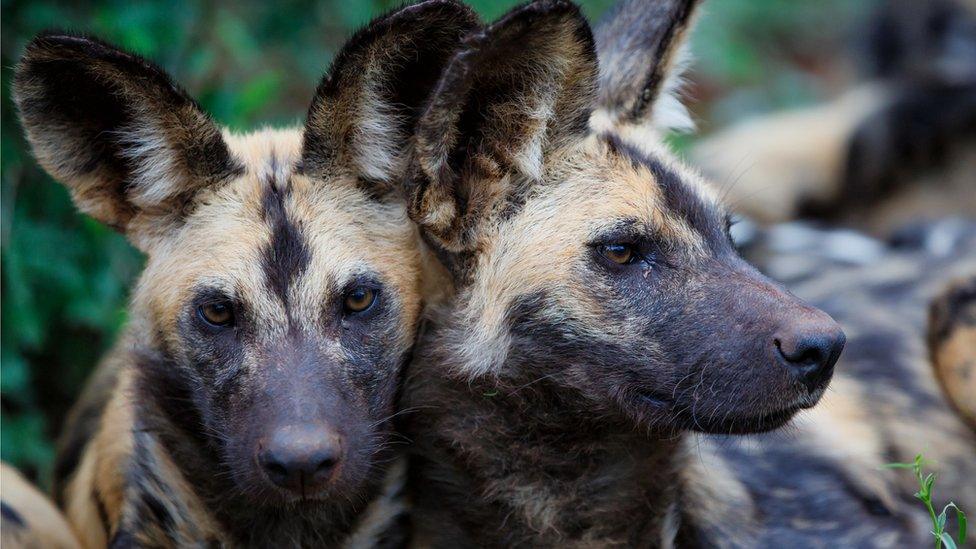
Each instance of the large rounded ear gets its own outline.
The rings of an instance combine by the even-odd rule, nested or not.
[[[596,30],[597,49],[600,62],[599,107],[594,117],[594,127],[600,131],[623,125],[634,125],[666,130],[691,130],[695,127],[686,109],[677,96],[681,83],[681,75],[685,61],[684,48],[699,0],[621,0],[606,16]]]
[[[318,86],[307,116],[302,153],[302,172],[317,177],[333,177],[340,174],[352,174],[366,184],[388,188],[402,177],[407,163],[407,145],[418,117],[445,64],[458,49],[462,36],[478,26],[478,18],[469,8],[457,2],[448,0],[431,0],[404,7],[377,18],[351,38],[337,55],[329,72]]]
[[[515,201],[528,185],[543,178],[546,161],[554,151],[582,140],[586,135],[597,76],[596,54],[589,26],[575,5],[561,1],[539,1],[514,9],[484,31],[467,37],[461,51],[450,61],[417,127],[416,162],[407,184],[412,218],[420,225],[428,239],[445,252],[456,254],[474,251],[478,233],[509,201]]]
[[[179,86],[160,69],[144,59],[88,37],[51,33],[38,36],[28,46],[15,72],[13,90],[20,117],[33,151],[43,168],[69,188],[79,209],[126,234],[138,245],[151,233],[160,231],[179,218],[196,191],[231,176],[241,169],[229,152],[218,127]]]

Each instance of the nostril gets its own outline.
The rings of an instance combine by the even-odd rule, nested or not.
[[[267,473],[270,475],[275,482],[284,482],[288,475],[288,473],[285,467],[279,463],[272,461],[264,461],[262,464]]]
[[[329,456],[321,460],[316,467],[314,473],[316,475],[321,475],[330,472],[334,468],[337,463],[337,459],[333,456]]]
[[[781,357],[786,361],[792,365],[799,366],[818,366],[824,362],[825,354],[823,350],[824,345],[816,338],[804,338],[800,337],[793,341],[785,342],[779,339],[774,339],[774,342]]]
[[[818,366],[823,362],[820,349],[813,347],[804,350],[794,357],[789,358],[791,361],[801,365]]]

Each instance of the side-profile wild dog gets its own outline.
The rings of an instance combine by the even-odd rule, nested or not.
[[[695,2],[624,3],[594,40],[586,21],[569,1],[537,1],[512,11],[482,32],[470,35],[448,65],[417,127],[416,162],[406,181],[412,217],[453,278],[455,295],[432,307],[404,388],[404,430],[414,442],[408,484],[418,546],[650,546],[671,544],[679,524],[687,432],[751,433],[774,429],[818,402],[829,382],[846,337],[832,318],[804,303],[748,265],[733,249],[725,210],[700,176],[680,163],[657,141],[642,141],[646,125],[683,119],[674,100],[661,100],[671,87],[680,44],[689,27]]]
[[[359,546],[396,540],[383,521],[395,514],[391,427],[402,370],[415,340],[421,306],[422,248],[398,186],[414,121],[446,61],[477,21],[471,10],[451,0],[432,0],[401,8],[376,19],[346,42],[316,91],[303,128],[238,135],[222,129],[166,74],[148,61],[89,37],[47,33],[32,40],[15,72],[14,96],[28,137],[41,166],[69,188],[79,209],[124,233],[147,257],[146,267],[132,295],[128,328],[77,406],[64,437],[56,471],[57,497],[85,546]]]

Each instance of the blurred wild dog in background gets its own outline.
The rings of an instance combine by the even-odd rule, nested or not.
[[[885,237],[910,222],[938,219],[949,215],[976,216],[976,75],[976,4],[970,0],[884,0],[859,29],[862,81],[831,103],[746,119],[699,142],[692,150],[692,161],[719,182],[741,173],[728,189],[728,199],[742,213],[761,222],[785,221],[800,217],[855,227]]]
[[[396,185],[404,169],[407,143],[419,110],[462,35],[478,22],[470,9],[450,0],[429,0],[382,15],[349,39],[316,91],[303,128],[235,135],[217,126],[163,71],[144,59],[89,37],[52,33],[36,37],[16,69],[15,100],[38,162],[69,188],[79,209],[126,234],[149,257],[132,299],[129,324],[121,340],[91,382],[65,429],[55,473],[56,497],[85,546],[125,545],[181,546],[365,545],[396,542],[397,485],[391,429],[402,369],[414,343],[421,309],[422,250]]]
[[[658,141],[638,140],[644,126],[681,120],[680,105],[669,96],[680,46],[689,29],[695,2],[623,2],[594,42],[589,26],[572,3],[540,0],[514,10],[483,31],[468,38],[447,67],[418,125],[416,165],[408,180],[412,215],[453,278],[455,294],[432,308],[404,389],[403,429],[415,443],[408,479],[418,546],[647,546],[671,544],[682,513],[687,431],[752,433],[777,428],[824,395],[845,337],[831,317],[806,305],[738,257],[729,236],[727,213],[712,190],[696,173],[679,163]]]

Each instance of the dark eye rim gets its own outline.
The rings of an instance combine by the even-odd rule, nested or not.
[[[612,243],[606,243],[597,245],[597,252],[607,260],[616,265],[623,266],[637,262],[641,259],[641,255],[634,244],[622,242],[616,242]],[[608,249],[618,247],[622,248],[630,254],[626,261],[622,262],[615,261],[605,253]]]
[[[225,329],[233,327],[236,323],[237,314],[233,302],[229,300],[214,300],[201,303],[196,307],[196,316],[207,326],[216,329]],[[229,318],[227,322],[221,323],[216,323],[212,321],[206,316],[205,309],[215,305],[223,305],[227,307],[229,311]]]
[[[652,266],[656,264],[654,258],[654,254],[643,250],[641,245],[637,242],[622,240],[609,241],[599,242],[591,245],[596,260],[607,268],[616,270],[629,269],[635,266],[642,265]],[[631,256],[627,262],[623,263],[619,263],[606,256],[603,252],[608,246],[625,246],[629,248],[631,252]]]
[[[351,287],[343,293],[342,306],[344,313],[349,316],[363,316],[376,309],[377,305],[381,298],[381,288],[375,285],[369,284],[358,284]],[[352,293],[360,289],[367,290],[373,294],[373,298],[367,307],[360,310],[356,310],[349,308],[346,304],[348,299]]]

